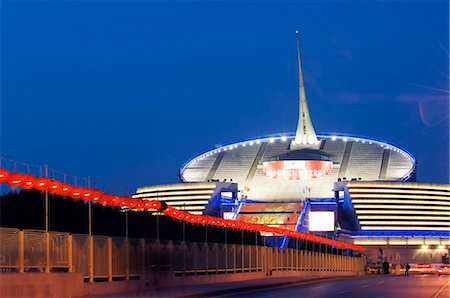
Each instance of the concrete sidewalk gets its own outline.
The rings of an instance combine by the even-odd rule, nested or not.
[[[232,293],[254,290],[284,286],[333,279],[354,277],[356,276],[325,276],[286,277],[284,278],[274,278],[270,277],[262,279],[252,280],[237,282],[231,282],[212,284],[208,284],[169,288],[149,290],[138,292],[124,293],[111,296],[100,296],[103,297],[192,297],[211,297],[224,295]]]

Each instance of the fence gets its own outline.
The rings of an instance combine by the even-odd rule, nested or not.
[[[155,240],[99,236],[92,236],[55,232],[48,232],[33,230],[22,230],[7,228],[0,228],[0,267],[2,271],[14,271],[18,272],[41,271],[51,272],[60,271],[83,273],[86,281],[109,280],[147,279],[158,271],[168,271],[176,275],[195,275],[218,274],[249,272],[265,272],[270,275],[273,271],[285,270],[298,271],[363,271],[364,261],[362,257],[350,256],[292,249],[280,249],[262,246],[196,242],[159,241]]]

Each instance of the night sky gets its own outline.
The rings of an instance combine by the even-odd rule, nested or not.
[[[1,1],[1,156],[36,164],[49,164],[51,168],[79,176],[92,176],[98,188],[119,194],[130,193],[138,186],[178,182],[178,168],[192,156],[217,144],[279,132],[292,132],[296,129],[298,108],[295,30],[299,29],[307,96],[311,116],[317,133],[349,133],[389,141],[410,151],[418,160],[417,181],[449,183],[449,9],[447,1],[261,1],[39,1],[28,1]]]

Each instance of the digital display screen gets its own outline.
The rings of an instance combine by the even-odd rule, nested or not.
[[[263,163],[263,174],[268,177],[275,179],[292,180],[305,180],[317,178],[330,174],[333,168],[333,161],[311,160],[277,160],[275,161],[269,161]]]
[[[251,204],[244,204],[236,218],[237,220],[246,222],[284,228],[291,230],[295,230],[298,219],[303,207],[303,203],[253,203]],[[264,233],[263,236],[271,236],[272,234],[268,233]]]
[[[334,212],[332,211],[310,211],[309,214],[309,231],[311,232],[315,231],[317,232],[334,231],[335,225],[335,219]]]

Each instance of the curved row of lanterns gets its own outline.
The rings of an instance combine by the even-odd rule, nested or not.
[[[25,189],[36,189],[42,191],[46,190],[52,193],[73,198],[96,202],[105,205],[116,206],[133,209],[142,210],[157,210],[171,217],[191,223],[205,224],[215,226],[239,229],[250,231],[257,231],[292,237],[352,250],[359,251],[364,251],[363,247],[358,246],[313,235],[289,230],[283,228],[273,227],[257,224],[253,224],[240,221],[229,220],[205,215],[196,215],[180,210],[168,205],[163,201],[151,200],[145,200],[123,196],[110,195],[99,190],[74,186],[45,177],[36,177],[30,174],[24,174],[16,172],[10,172],[3,168],[0,168],[0,183],[6,183],[13,187],[21,187]]]

